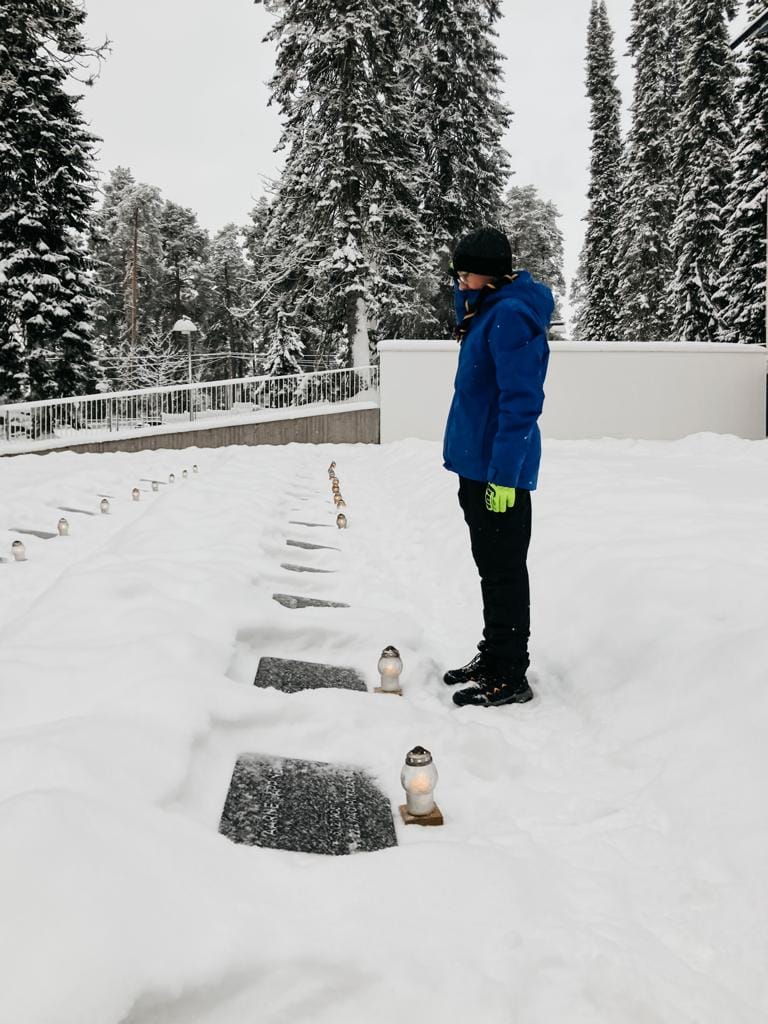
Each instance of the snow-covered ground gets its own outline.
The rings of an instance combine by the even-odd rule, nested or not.
[[[5,1024],[354,1024],[416,1019],[432,1024],[765,1024],[768,1014],[768,802],[765,795],[768,706],[768,443],[700,435],[678,443],[564,442],[546,444],[541,486],[534,500],[532,682],[538,698],[528,706],[455,710],[441,672],[469,658],[480,630],[479,590],[452,477],[440,468],[438,445],[412,441],[386,446],[292,446],[90,456],[65,453],[0,460],[0,553],[9,558],[13,527],[54,531],[62,505],[97,512],[100,494],[113,496],[110,516],[69,514],[71,537],[27,540],[28,562],[0,564],[0,1020]],[[397,849],[333,858],[234,846],[216,831],[236,754],[248,751],[358,764],[371,771],[397,807],[401,759],[416,742],[432,749],[440,775],[437,797],[447,821],[439,830],[399,827]],[[260,655],[290,656],[358,667],[375,686],[377,654],[392,642],[404,653],[404,699],[341,691],[312,691],[290,696],[250,685]],[[326,468],[333,456],[350,513],[348,532],[289,525],[290,518],[334,524]],[[274,590],[347,601],[351,608],[288,610],[271,600]],[[173,471],[178,481],[133,503],[131,487]],[[281,570],[282,560],[333,569],[336,574],[306,576]],[[335,545],[339,551],[304,551],[284,545],[287,537]],[[180,478],[197,461],[201,473]]]

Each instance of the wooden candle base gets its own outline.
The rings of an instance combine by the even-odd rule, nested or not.
[[[374,693],[381,694],[402,696],[403,694],[402,689],[392,690],[385,690],[381,687],[377,687],[374,689]]]
[[[414,824],[424,826],[442,826],[444,823],[444,818],[437,804],[428,815],[414,815],[409,812],[406,805],[400,805],[399,810],[404,823],[408,825]]]

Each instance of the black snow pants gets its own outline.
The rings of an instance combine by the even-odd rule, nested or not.
[[[530,599],[527,555],[531,533],[531,499],[529,490],[516,489],[515,506],[502,513],[487,511],[485,504],[486,484],[460,477],[458,497],[470,534],[472,554],[480,575],[483,606],[485,647],[490,663],[506,671],[525,672],[529,665],[528,644],[530,629]]]

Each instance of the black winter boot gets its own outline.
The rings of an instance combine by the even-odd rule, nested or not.
[[[445,684],[450,686],[469,683],[476,680],[481,672],[487,667],[485,663],[486,640],[481,640],[478,644],[478,651],[480,652],[465,665],[459,668],[447,671],[444,675],[443,680]]]
[[[494,707],[515,703],[524,703],[530,701],[534,696],[524,673],[514,670],[505,672],[497,669],[486,669],[477,674],[475,684],[453,695],[453,702],[458,706]]]

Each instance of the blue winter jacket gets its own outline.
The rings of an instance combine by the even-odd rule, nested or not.
[[[471,480],[530,490],[536,489],[541,453],[541,439],[537,421],[542,411],[544,396],[543,388],[549,357],[547,332],[554,307],[552,292],[526,272],[520,272],[517,278],[484,297],[481,307],[462,342],[454,387],[455,391],[446,426],[443,451],[445,468]],[[458,323],[463,320],[466,300],[472,307],[478,299],[479,291],[460,291],[457,285],[455,297]]]

